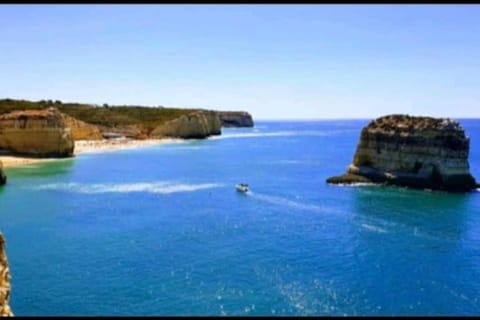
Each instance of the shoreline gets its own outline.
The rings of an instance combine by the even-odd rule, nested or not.
[[[182,139],[166,138],[162,139],[148,139],[144,140],[124,139],[82,140],[75,141],[74,157],[70,158],[37,158],[25,156],[9,155],[11,154],[0,155],[0,160],[3,164],[4,168],[27,166],[33,164],[60,160],[71,159],[78,155],[86,153],[106,152],[150,146],[164,144],[164,143],[182,141]]]

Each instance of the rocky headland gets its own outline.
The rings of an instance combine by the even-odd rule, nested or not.
[[[247,112],[241,111],[219,111],[217,112],[223,127],[253,127],[254,125],[253,119],[251,115]]]
[[[55,107],[42,110],[29,110],[15,111],[5,114],[0,115],[0,149],[8,150],[16,154],[27,155],[41,157],[69,157],[73,155],[74,147],[74,140],[70,129],[67,125],[61,113]]]
[[[179,117],[179,118],[169,121],[157,127],[151,132],[150,137],[155,138],[167,137],[187,139],[200,139],[215,135],[220,135],[222,124],[217,113],[213,111],[196,111]]]
[[[474,177],[470,174],[468,159],[470,142],[463,129],[458,122],[450,119],[426,117],[417,117],[405,115],[388,115],[372,121],[362,129],[359,142],[351,164],[344,175],[327,178],[328,183],[346,184],[355,183],[381,183],[418,188],[453,191],[468,191],[478,187]]]
[[[8,261],[6,253],[5,242],[3,235],[0,232],[0,316],[13,316],[12,310],[9,305],[10,293],[11,288],[10,279],[10,273]]]
[[[221,127],[253,127],[253,120],[249,112],[237,111],[221,111],[198,109],[187,109],[158,107],[93,105],[74,103],[63,103],[59,101],[44,100],[36,102],[23,100],[4,99],[0,101],[0,150],[8,155],[2,157],[7,166],[17,163],[15,157],[32,157],[21,162],[35,162],[32,158],[57,158],[74,156],[75,142],[82,141],[102,141],[106,142],[115,138],[125,138],[131,140],[152,140],[176,138],[181,139],[202,139],[214,135],[221,135]],[[101,144],[95,146],[112,145],[107,143]]]

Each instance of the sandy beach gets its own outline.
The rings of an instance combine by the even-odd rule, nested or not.
[[[75,145],[74,154],[77,155],[84,153],[101,152],[115,151],[116,150],[134,148],[156,145],[168,142],[172,142],[180,139],[172,139],[166,138],[164,139],[151,139],[143,140],[123,139],[83,140],[75,141]],[[4,167],[11,167],[24,166],[37,163],[60,160],[64,160],[65,158],[60,159],[58,158],[34,158],[30,157],[5,154],[0,154],[0,160],[3,164]]]

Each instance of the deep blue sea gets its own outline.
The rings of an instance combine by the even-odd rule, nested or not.
[[[393,187],[328,185],[325,181],[329,176],[342,174],[351,162],[362,128],[369,120],[341,120],[302,122],[256,122],[255,127],[223,129],[220,137],[111,152],[82,154],[72,159],[7,169],[8,184],[0,190],[0,228],[6,239],[12,279],[11,306],[15,315],[480,315],[480,192],[453,194]],[[480,120],[459,120],[471,139],[470,162],[471,172],[480,181]],[[249,183],[251,194],[237,193],[234,185],[240,182]]]

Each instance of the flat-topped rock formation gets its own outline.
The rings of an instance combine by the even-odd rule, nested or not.
[[[169,137],[188,139],[198,139],[205,138],[212,135],[221,135],[221,122],[218,115],[215,111],[196,111],[189,114],[180,116],[179,118],[169,121],[157,127],[151,132],[150,137],[154,138]]]
[[[346,183],[369,182],[382,183],[419,188],[424,188],[453,191],[468,191],[477,187],[477,183],[470,173],[468,160],[469,152],[469,139],[458,122],[450,119],[426,117],[416,117],[405,115],[389,115],[374,120],[362,129],[360,139],[352,162],[345,175],[328,178],[327,183]]]
[[[0,186],[6,184],[7,180],[7,178],[3,171],[3,164],[0,160]]]
[[[73,156],[74,146],[74,140],[70,128],[67,127],[64,119],[60,112],[54,108],[39,110],[33,110],[15,111],[0,115],[0,149],[4,149],[14,153],[42,157],[68,157]]]
[[[223,127],[253,127],[254,123],[252,117],[248,112],[240,111],[217,111],[218,114]]]
[[[12,310],[9,305],[10,293],[11,288],[10,279],[10,273],[8,261],[6,253],[5,245],[5,241],[3,236],[0,232],[0,316],[13,316]]]

